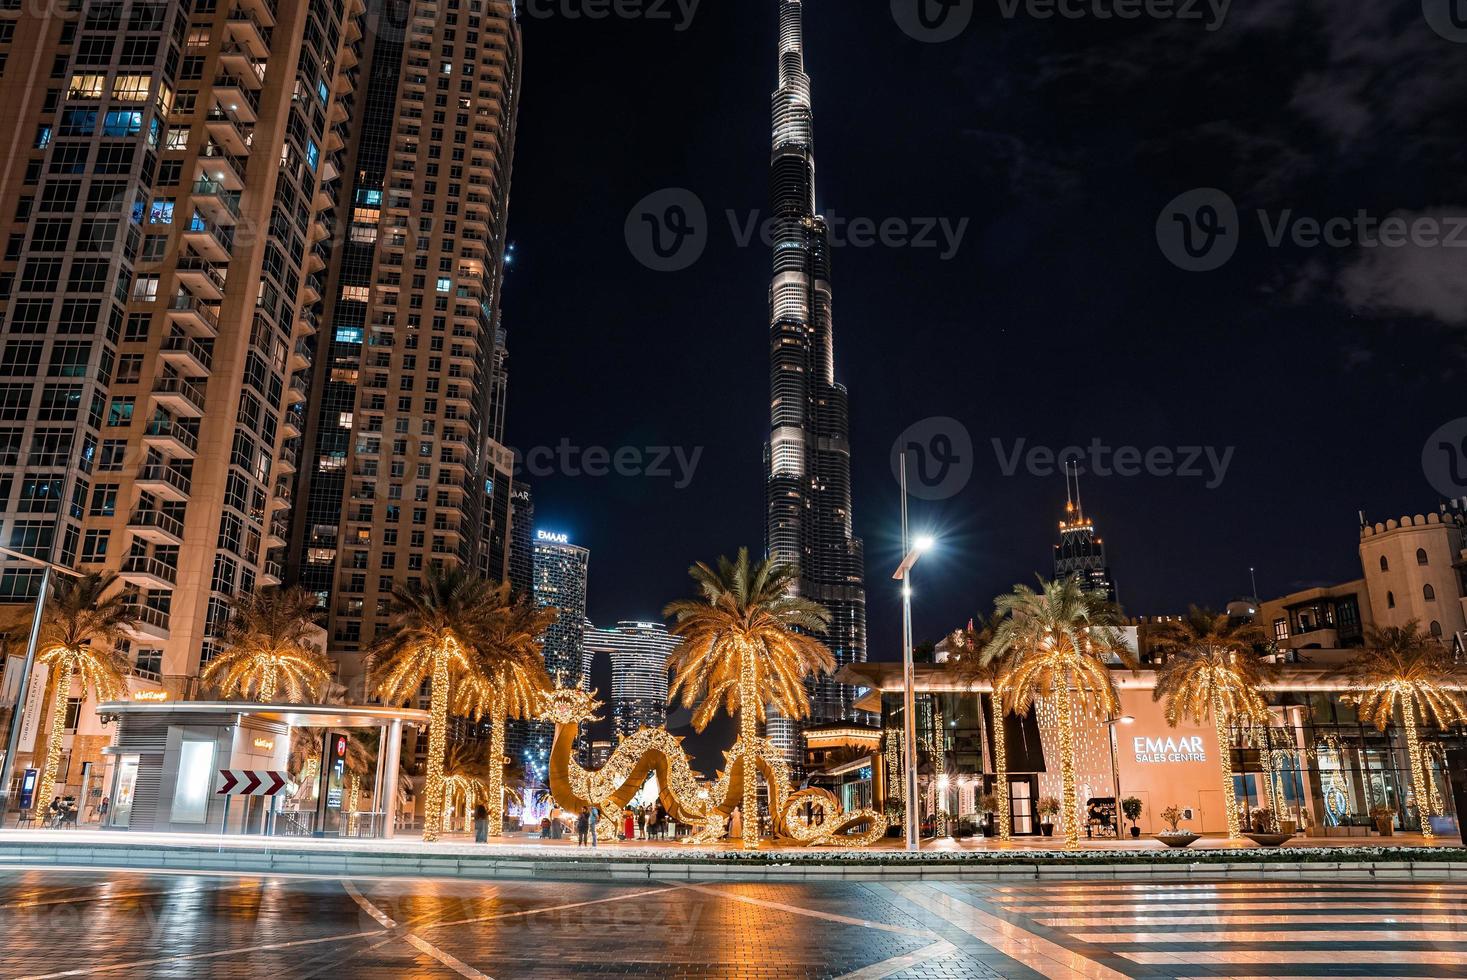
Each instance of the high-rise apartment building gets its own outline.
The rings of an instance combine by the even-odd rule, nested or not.
[[[533,595],[533,570],[534,562],[533,547],[534,504],[530,484],[518,479],[513,484],[510,503],[510,536],[509,579],[515,595],[528,596]]]
[[[1117,602],[1117,590],[1106,556],[1104,541],[1098,534],[1094,521],[1085,516],[1079,488],[1078,464],[1066,463],[1067,503],[1064,517],[1059,524],[1060,539],[1054,547],[1054,579],[1077,577],[1085,589],[1103,594],[1110,602]]]
[[[512,458],[502,445],[504,344],[499,309],[520,78],[521,36],[512,5],[505,0],[414,0],[381,4],[379,29],[362,55],[366,83],[360,122],[347,142],[349,180],[329,273],[300,484],[302,515],[292,542],[293,572],[328,608],[331,645],[349,682],[388,612],[393,586],[420,578],[431,563],[460,564],[502,581],[508,574]]]
[[[140,619],[125,650],[140,680],[182,694],[214,651],[233,598],[282,578],[316,322],[350,123],[357,113],[357,70],[364,5],[358,0],[288,4],[272,0],[81,0],[46,12],[17,6],[18,17],[0,20],[0,118],[13,137],[0,181],[6,251],[0,267],[0,515],[5,546],[80,569],[116,572]],[[38,570],[9,560],[0,567],[0,594],[11,600],[34,594]]]
[[[779,0],[779,85],[772,98],[773,128],[771,171],[772,214],[775,224],[774,266],[770,297],[771,411],[770,434],[766,446],[766,552],[773,558],[799,567],[799,592],[827,607],[833,618],[823,638],[841,666],[867,659],[863,548],[852,528],[847,392],[835,377],[829,234],[825,220],[816,210],[814,140],[810,77],[804,72],[802,0]],[[854,690],[828,677],[811,682],[812,724],[855,719]],[[795,765],[801,759],[797,725],[785,718],[770,718],[767,734]]]
[[[666,724],[669,681],[667,658],[681,643],[660,623],[623,621],[610,628],[598,628],[587,619],[584,626],[584,655],[587,666],[596,654],[605,654],[610,658],[611,674],[610,708],[614,728],[619,734],[630,735],[642,727],[656,728]]]

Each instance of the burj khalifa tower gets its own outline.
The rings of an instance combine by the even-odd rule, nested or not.
[[[770,291],[770,431],[766,447],[766,551],[773,558],[799,567],[799,593],[824,605],[833,617],[823,638],[841,666],[867,659],[863,547],[852,531],[848,395],[835,377],[830,244],[826,220],[816,211],[814,134],[810,79],[803,64],[803,0],[779,0],[779,85],[772,97],[771,207],[774,221],[773,276]],[[853,706],[854,690],[827,677],[811,681],[812,725],[860,720]],[[797,761],[800,734],[793,720],[771,717],[767,736]]]

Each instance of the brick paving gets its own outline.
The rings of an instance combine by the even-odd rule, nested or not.
[[[297,878],[187,873],[0,870],[0,977],[264,977],[270,980],[470,977],[537,978],[616,976],[659,978],[959,978],[1272,977],[1376,976],[1457,977],[1467,959],[1467,883],[1342,879],[1283,884],[1264,881],[970,883],[626,883]]]

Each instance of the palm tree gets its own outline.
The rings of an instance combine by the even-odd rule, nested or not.
[[[282,689],[288,702],[295,703],[317,698],[330,682],[335,664],[310,641],[318,628],[314,619],[316,596],[299,586],[287,590],[263,589],[237,600],[223,637],[228,647],[209,661],[200,675],[205,682],[216,685],[223,695],[249,697],[252,691],[259,702],[270,703]]]
[[[555,687],[544,666],[541,636],[558,619],[559,609],[535,606],[528,598],[513,599],[507,582],[493,594],[498,611],[483,642],[472,653],[477,667],[460,687],[454,709],[478,719],[488,713],[491,722],[486,785],[488,795],[489,835],[498,836],[503,832],[505,736],[508,720],[532,718],[538,714],[541,697]]]
[[[996,817],[1000,842],[1011,840],[1011,805],[1007,765],[1006,724],[1007,714],[1003,693],[1004,679],[1010,664],[1006,658],[987,659],[984,654],[994,637],[997,624],[995,618],[978,615],[964,629],[955,631],[950,640],[954,649],[953,664],[959,681],[972,688],[984,683],[990,685],[993,709],[993,751],[997,805]]]
[[[416,697],[425,682],[430,685],[430,722],[424,809],[423,841],[432,843],[439,838],[442,822],[444,756],[449,705],[456,688],[467,678],[489,685],[475,652],[488,647],[503,606],[502,591],[470,571],[457,565],[444,568],[429,566],[425,580],[396,586],[388,622],[379,632],[367,660],[368,677],[385,704],[402,704]]]
[[[663,615],[676,619],[671,632],[683,641],[666,662],[674,674],[669,698],[681,694],[683,707],[696,708],[691,721],[696,731],[703,731],[722,706],[739,720],[743,781],[743,846],[750,849],[758,846],[757,793],[758,723],[767,720],[766,706],[772,704],[787,718],[807,717],[810,707],[804,681],[811,673],[831,673],[835,667],[834,655],[814,636],[825,632],[830,614],[819,604],[793,593],[798,573],[793,566],[766,559],[751,563],[747,549],[740,549],[735,560],[720,556],[716,568],[700,562],[689,568],[701,597],[668,603]]]
[[[1076,702],[1091,703],[1111,717],[1119,713],[1119,698],[1110,676],[1109,659],[1113,657],[1134,669],[1135,662],[1118,629],[1120,611],[1102,594],[1086,590],[1077,576],[1053,581],[1039,580],[1039,591],[1021,585],[996,600],[995,609],[1000,621],[985,651],[985,658],[1007,663],[999,695],[1008,709],[1023,715],[1042,697],[1053,697],[1058,718],[1066,847],[1078,848],[1078,806],[1075,777],[1074,714]]]
[[[1278,671],[1260,658],[1255,651],[1266,639],[1254,624],[1234,621],[1229,616],[1193,606],[1182,620],[1165,624],[1158,632],[1151,649],[1165,658],[1158,674],[1152,700],[1166,700],[1165,716],[1172,728],[1186,720],[1202,726],[1211,717],[1217,742],[1230,839],[1241,836],[1231,759],[1231,727],[1239,722],[1267,725],[1269,711],[1259,691]]]
[[[73,678],[78,679],[83,702],[91,688],[101,700],[111,700],[123,695],[131,665],[114,648],[126,638],[126,630],[138,620],[120,591],[103,598],[117,580],[115,573],[89,573],[78,578],[60,580],[47,602],[41,629],[38,662],[48,664],[55,685],[45,763],[35,799],[43,805],[54,795],[65,725],[66,708]]]
[[[1442,728],[1467,721],[1467,703],[1460,692],[1466,672],[1454,664],[1445,646],[1421,631],[1418,621],[1412,620],[1401,626],[1367,629],[1365,650],[1333,674],[1348,684],[1345,698],[1357,704],[1361,719],[1384,731],[1392,722],[1398,706],[1403,716],[1415,799],[1424,837],[1434,837],[1430,822],[1430,777],[1419,739],[1417,718]]]

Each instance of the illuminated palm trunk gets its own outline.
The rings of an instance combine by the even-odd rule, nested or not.
[[[504,812],[503,767],[507,704],[503,693],[496,693],[491,711],[491,722],[487,787],[488,798],[487,807],[489,816],[488,835],[496,837],[502,835]]]
[[[1211,707],[1215,725],[1215,730],[1220,762],[1229,839],[1236,839],[1240,837],[1240,831],[1233,774],[1231,763],[1231,741],[1228,728],[1228,723],[1220,695],[1214,694]]]
[[[268,704],[274,696],[277,685],[277,668],[271,664],[263,669],[259,691],[259,702]]]
[[[444,785],[443,770],[445,758],[449,689],[448,662],[450,641],[444,641],[434,653],[431,681],[430,724],[425,792],[425,807],[423,840],[431,844],[439,839],[444,817]]]
[[[1417,727],[1414,697],[1406,692],[1401,699],[1404,718],[1409,761],[1412,773],[1418,815],[1423,836],[1429,839],[1435,837],[1430,823],[1429,779],[1424,768],[1426,762],[1422,754]]]
[[[1006,751],[1005,718],[1002,702],[1002,695],[995,690],[993,698],[994,720],[994,754],[996,774],[996,790],[998,797],[998,822],[999,838],[1002,843],[1011,840],[1010,826],[1011,820]]]
[[[1069,679],[1066,675],[1056,687],[1056,705],[1058,718],[1063,792],[1063,807],[1066,849],[1079,849],[1079,836],[1078,804],[1075,780],[1075,750],[1073,738],[1072,704],[1068,687]]]
[[[42,777],[33,801],[33,809],[47,806],[55,792],[65,726],[65,718],[74,663],[69,655],[62,659],[51,711],[51,727]]]
[[[317,795],[317,777],[319,773],[319,757],[314,756],[308,759],[302,775],[301,788],[302,792],[310,791],[309,796],[314,799]]]
[[[759,842],[757,808],[757,768],[754,763],[757,751],[757,698],[752,659],[746,651],[741,667],[740,688],[740,733],[742,777],[742,841],[744,849],[756,849]],[[777,815],[771,814],[772,819],[778,819]]]

